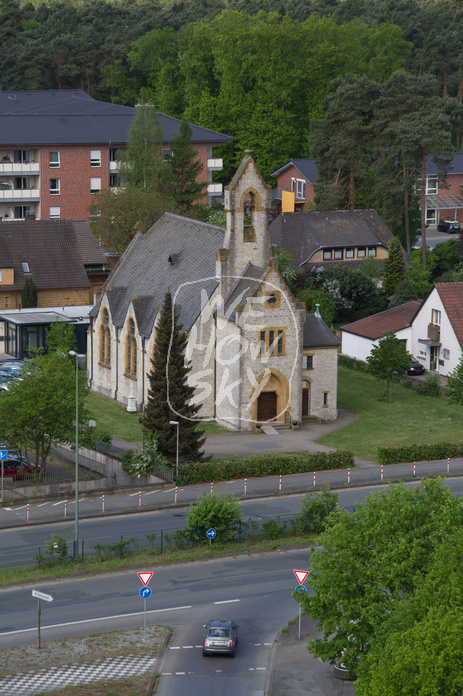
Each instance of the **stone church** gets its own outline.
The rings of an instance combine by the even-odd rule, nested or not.
[[[194,402],[202,405],[197,418],[204,421],[213,420],[232,430],[249,430],[258,422],[283,423],[309,416],[325,421],[337,418],[337,352],[340,343],[317,312],[307,314],[304,304],[295,299],[277,270],[276,248],[271,245],[268,230],[271,190],[261,176],[248,150],[230,185],[225,189],[226,229],[166,212],[148,231],[135,237],[105,284],[102,294],[92,311],[88,339],[88,373],[90,389],[125,404],[135,402],[138,410],[143,411],[147,399],[148,379],[156,337],[156,328],[165,293],[170,290],[183,330],[188,334],[187,360],[191,367],[189,379],[195,390]]]

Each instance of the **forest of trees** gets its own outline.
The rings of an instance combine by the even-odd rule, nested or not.
[[[319,206],[376,207],[395,231],[404,230],[419,208],[406,198],[413,193],[422,172],[408,152],[410,137],[419,131],[412,118],[400,125],[402,105],[412,113],[433,101],[443,112],[441,122],[445,137],[413,144],[415,159],[436,145],[446,154],[460,147],[460,118],[458,108],[463,99],[463,4],[458,0],[251,0],[79,0],[51,0],[26,3],[19,0],[0,0],[0,82],[2,90],[82,88],[98,99],[124,104],[151,103],[161,112],[234,136],[233,147],[223,147],[224,167],[220,180],[229,180],[247,147],[253,150],[256,163],[268,181],[270,172],[292,157],[321,156],[324,190],[317,192]],[[351,141],[359,155],[354,167],[332,158],[333,151],[342,160],[337,142],[324,148],[323,121],[331,106],[338,111],[340,119],[360,124]],[[419,128],[437,133],[435,108],[433,114],[424,113]],[[388,135],[398,140],[398,130],[403,137],[401,158],[387,140]],[[422,78],[428,81],[410,94],[410,81]],[[396,132],[388,131],[388,118],[395,119]],[[346,90],[343,80],[352,81],[356,89]],[[385,163],[382,171],[372,164]],[[378,101],[384,109],[376,115]],[[403,73],[411,79],[394,78]],[[332,131],[335,121],[325,124]]]

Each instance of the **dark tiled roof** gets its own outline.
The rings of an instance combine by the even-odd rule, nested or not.
[[[451,158],[451,162],[448,171],[449,174],[459,174],[463,173],[463,153],[454,153],[453,157]],[[438,168],[434,160],[435,155],[430,154],[426,156],[426,174],[429,175],[437,174]]]
[[[323,248],[329,248],[353,246],[375,246],[379,244],[388,248],[393,236],[378,214],[373,210],[340,211],[325,211],[282,213],[269,225],[269,232],[272,243],[287,250],[292,256],[294,268],[300,266],[308,262],[316,251]]]
[[[65,90],[61,91],[0,92],[0,145],[16,145],[26,147],[45,145],[88,144],[111,144],[115,146],[126,143],[128,131],[136,111],[135,108],[100,102],[93,99],[82,90]],[[234,140],[230,136],[192,124],[192,143],[224,143]],[[164,142],[169,143],[178,132],[181,120],[156,112],[162,127]]]
[[[318,180],[318,175],[317,160],[312,158],[293,158],[279,168],[271,172],[271,176],[277,176],[291,166],[294,166],[306,180],[312,184],[316,184]]]
[[[338,347],[341,343],[340,339],[336,336],[333,333],[322,318],[313,313],[307,313],[303,329],[303,347],[306,348],[329,347]]]
[[[2,285],[2,292],[22,289],[28,277],[32,277],[39,290],[67,288],[85,288],[90,286],[81,257],[73,225],[69,220],[19,220],[0,222],[0,267],[14,267],[14,285]],[[25,274],[22,268],[22,262],[28,262],[30,274]]]
[[[460,346],[463,346],[463,282],[451,282],[449,283],[436,283],[435,287],[439,295]]]
[[[105,258],[104,254],[98,246],[87,221],[72,221],[72,223],[74,230],[82,261],[85,266],[96,265],[104,265],[106,259]]]
[[[184,331],[189,331],[199,314],[204,297],[210,297],[218,283],[216,276],[216,255],[223,244],[225,229],[169,213],[165,213],[146,233],[137,235],[108,279],[105,286],[113,322],[121,327],[124,323],[130,300],[136,298],[134,303],[139,332],[146,336],[150,335],[158,311],[163,303],[165,294],[169,289],[180,312],[180,321]],[[90,314],[96,316],[100,303],[97,303]]]
[[[343,331],[373,340],[379,339],[388,331],[398,331],[407,328],[412,322],[422,305],[422,301],[412,301],[362,319],[342,327]]]
[[[223,311],[219,313],[224,315],[233,322],[236,317],[235,312],[237,306],[244,305],[249,297],[254,294],[262,279],[267,269],[258,267],[249,261],[242,274],[230,291],[224,302]]]

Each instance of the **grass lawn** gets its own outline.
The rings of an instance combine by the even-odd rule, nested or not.
[[[125,406],[112,400],[94,393],[89,393],[85,403],[90,415],[90,418],[96,421],[98,428],[110,433],[112,435],[131,442],[141,441],[143,436],[141,423],[139,423],[140,413],[128,413]],[[212,422],[202,424],[198,424],[198,428],[205,431],[205,435],[229,432]]]
[[[377,462],[377,446],[399,446],[405,444],[442,442],[447,441],[461,441],[463,437],[463,408],[443,398],[421,396],[413,389],[394,383],[392,387],[392,402],[388,403],[382,398],[386,390],[386,383],[377,381],[371,376],[362,372],[339,367],[338,374],[338,407],[357,412],[358,418],[354,424],[322,437],[317,442],[340,449],[351,450],[356,456]]]

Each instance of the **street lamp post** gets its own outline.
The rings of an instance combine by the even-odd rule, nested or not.
[[[78,388],[78,358],[85,358],[85,355],[79,354],[75,351],[69,351],[69,355],[75,357],[76,381],[76,405],[75,424],[76,428],[75,445],[75,534],[74,532],[75,540],[75,557],[79,558],[79,419],[78,402],[79,404],[78,395],[79,397]]]
[[[179,455],[179,423],[180,422],[171,420],[169,423],[171,425],[175,425],[177,428],[176,453],[176,480],[178,479],[178,475]]]

